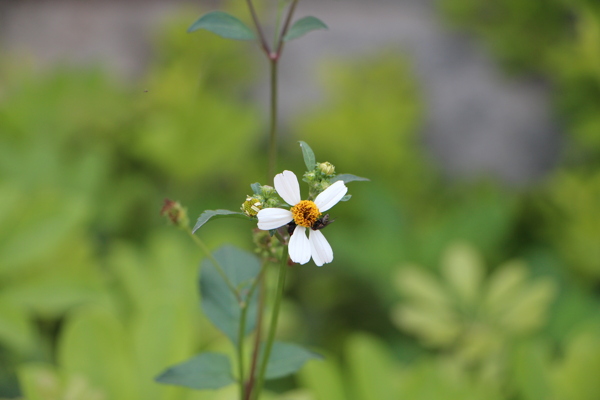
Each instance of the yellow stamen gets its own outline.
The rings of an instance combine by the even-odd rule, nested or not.
[[[318,208],[314,202],[309,200],[303,200],[291,208],[291,213],[292,211],[294,221],[297,225],[305,227],[312,227],[319,217],[320,216],[320,212]]]

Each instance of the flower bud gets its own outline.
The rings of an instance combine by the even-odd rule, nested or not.
[[[311,171],[304,173],[304,180],[309,183],[314,181],[316,177],[315,172]]]
[[[241,209],[245,214],[251,217],[255,217],[262,208],[262,204],[261,202],[257,197],[253,196],[247,196],[246,201],[242,204]]]
[[[326,180],[322,181],[321,181],[319,185],[319,193],[323,191],[328,188],[332,184],[328,181],[324,181]]]
[[[278,197],[271,197],[267,199],[266,199],[264,203],[262,208],[270,208],[279,207],[281,206],[281,202]]]
[[[276,193],[275,189],[271,186],[267,185],[262,185],[261,188],[262,195],[266,198],[272,197],[272,196],[276,194]]]
[[[325,175],[330,176],[334,174],[335,172],[335,166],[328,162],[318,163],[318,169]]]
[[[165,199],[164,204],[160,212],[161,215],[166,217],[175,225],[179,227],[184,229],[188,228],[189,224],[189,220],[187,214],[186,209],[182,207],[180,203],[169,199]]]

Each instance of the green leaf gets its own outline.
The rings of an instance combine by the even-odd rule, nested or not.
[[[50,396],[57,397],[61,395],[61,379],[54,366],[38,362],[29,362],[18,366],[18,375],[20,391],[24,397],[29,400],[44,400],[50,398]]]
[[[477,297],[480,292],[483,279],[485,272],[481,258],[475,248],[465,243],[457,242],[449,247],[444,254],[441,269],[441,271],[446,281],[463,303],[470,304],[477,301]]]
[[[17,306],[6,299],[0,298],[0,343],[10,348],[19,352],[26,353],[34,349],[36,344],[35,327],[32,322],[27,308],[21,306]]]
[[[187,32],[190,33],[202,29],[207,30],[225,38],[239,40],[254,40],[256,37],[253,31],[241,21],[235,17],[225,12],[219,11],[213,11],[202,16],[195,22],[190,27]]]
[[[296,21],[292,26],[284,37],[284,41],[289,41],[300,37],[306,34],[311,31],[321,29],[328,29],[327,25],[317,18],[312,16],[307,16]]]
[[[201,303],[203,311],[213,324],[229,337],[233,343],[237,345],[241,310],[237,300],[223,279],[214,267],[211,260],[205,259],[202,263],[200,282]],[[251,333],[255,326],[257,308],[255,291],[251,299],[247,297],[249,288],[260,271],[260,262],[253,254],[231,246],[223,246],[213,253],[213,255],[231,282],[242,294],[242,300],[248,304],[248,308],[246,320],[246,334]]]
[[[512,352],[511,363],[514,372],[515,384],[523,400],[536,400],[542,398],[552,398],[551,373],[552,369],[555,365],[552,359],[552,352],[551,347],[547,342],[539,340],[534,340],[520,341],[516,343],[515,348]]]
[[[102,388],[107,399],[137,399],[137,387],[132,384],[138,377],[130,341],[129,333],[126,329],[116,311],[98,306],[90,305],[79,309],[70,315],[62,329],[59,337],[57,357],[62,373],[69,375],[76,375],[84,377],[94,387]]]
[[[398,375],[391,357],[389,349],[377,339],[368,335],[362,334],[355,334],[351,336],[346,344],[346,364],[350,374],[350,378],[353,384],[353,392],[357,394],[357,398],[364,400],[392,400],[398,398],[396,385],[398,380]]]
[[[241,212],[237,212],[221,209],[216,210],[207,210],[202,213],[198,219],[191,233],[195,233],[199,228],[212,219],[229,218],[235,218],[249,220],[253,219]]]
[[[231,373],[231,366],[228,357],[222,354],[206,352],[194,357],[182,363],[171,367],[166,370],[155,379],[158,383],[181,386],[199,390],[210,390],[218,389],[236,382]]]
[[[314,395],[316,399],[339,400],[346,400],[350,398],[348,392],[353,390],[344,379],[341,367],[334,357],[328,356],[323,362],[309,362],[299,373],[297,377],[301,386],[310,390]]]
[[[340,174],[330,179],[330,183],[333,183],[340,180],[344,182],[345,183],[347,183],[355,181],[371,181],[367,178],[359,177],[352,174]]]
[[[298,345],[274,341],[265,376],[268,379],[274,379],[286,376],[297,372],[305,363],[311,359],[324,359],[321,355],[310,351]]]
[[[259,195],[263,194],[261,189],[262,185],[260,183],[256,182],[252,184],[251,183],[251,188],[254,194]]]
[[[316,161],[314,153],[308,144],[303,141],[299,141],[302,150],[304,161],[308,171],[310,171],[314,170],[316,165]]]

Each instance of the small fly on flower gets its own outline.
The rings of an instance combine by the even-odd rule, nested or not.
[[[324,216],[316,220],[314,224],[311,227],[312,230],[319,230],[323,229],[328,225],[334,222],[335,220],[330,218],[329,214],[325,214]],[[287,225],[287,231],[290,236],[292,235],[297,225],[294,221],[290,221]]]
[[[315,222],[311,228],[311,229],[315,230],[319,230],[323,229],[327,226],[335,221],[335,219],[330,219],[330,218],[329,214],[325,214],[324,216],[318,219]]]

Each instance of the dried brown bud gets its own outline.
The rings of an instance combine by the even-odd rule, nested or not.
[[[169,199],[165,199],[163,207],[161,209],[160,214],[166,217],[176,226],[184,228],[188,227],[189,222],[186,210],[182,207],[180,203]]]

